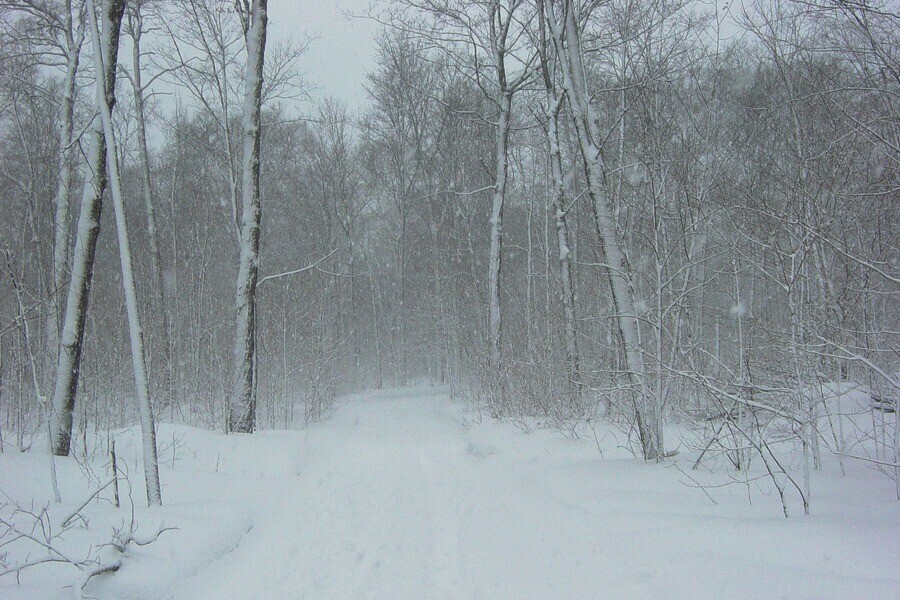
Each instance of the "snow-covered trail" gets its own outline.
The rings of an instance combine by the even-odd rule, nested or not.
[[[548,467],[557,458],[567,462],[565,447],[584,458],[583,447],[552,433],[534,446],[512,427],[504,433],[514,444],[499,452],[494,439],[469,430],[461,409],[430,389],[361,395],[347,400],[333,417],[298,434],[276,434],[285,462],[275,468],[259,465],[269,475],[255,480],[247,531],[231,550],[217,557],[172,591],[173,598],[340,598],[419,599],[552,597],[564,590],[580,590],[585,598],[601,592],[607,583],[589,574],[601,540],[588,540],[579,512],[541,505],[553,498],[528,485],[527,474]],[[580,538],[593,548],[586,555],[571,541]],[[576,574],[578,582],[565,581]]]
[[[307,436],[285,443],[284,452],[296,453],[297,472],[272,485],[270,492],[275,501],[253,514],[253,527],[235,548],[177,590],[176,597],[198,598],[458,598],[457,533],[463,490],[480,486],[465,465],[466,450],[459,423],[451,419],[435,397],[400,397],[359,398],[344,406],[327,427],[314,429]]]
[[[363,394],[343,401],[334,415],[301,431],[261,432],[248,436],[230,436],[183,427],[163,426],[160,433],[165,506],[161,511],[139,510],[138,519],[152,529],[155,517],[180,528],[132,556],[123,570],[90,589],[97,598],[251,599],[452,599],[737,598],[894,599],[900,591],[900,509],[891,496],[891,482],[860,469],[841,479],[834,471],[817,476],[813,517],[782,518],[776,497],[755,489],[752,506],[742,484],[708,489],[715,505],[672,464],[646,464],[624,451],[621,434],[608,427],[589,437],[570,439],[553,430],[539,429],[527,433],[509,424],[467,422],[464,409],[430,388]],[[682,455],[685,470],[693,459]],[[177,452],[164,450],[168,439]]]

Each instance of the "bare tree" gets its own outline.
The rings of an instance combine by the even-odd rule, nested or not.
[[[547,141],[551,183],[551,198],[557,243],[560,278],[559,294],[563,305],[565,351],[569,370],[568,376],[572,410],[576,413],[582,411],[581,400],[583,383],[581,379],[580,356],[578,351],[575,282],[568,212],[570,208],[567,203],[559,128],[564,99],[557,86],[556,61],[553,60],[551,43],[547,36],[544,11],[540,9],[538,47],[541,71],[546,95],[544,130]]]
[[[606,268],[612,292],[615,316],[625,353],[627,374],[634,405],[634,414],[640,437],[644,459],[657,461],[664,453],[659,408],[646,386],[644,362],[640,344],[631,270],[626,257],[623,241],[610,203],[602,144],[603,140],[585,73],[580,24],[582,5],[572,0],[564,0],[559,7],[551,0],[544,0],[543,6],[553,41],[556,57],[560,64],[563,88],[567,97],[582,157],[597,230],[607,263]]]
[[[531,4],[521,0],[409,0],[404,3],[433,20],[433,27],[421,30],[421,36],[439,42],[438,47],[450,57],[455,68],[476,84],[490,104],[494,114],[490,117],[495,133],[495,142],[492,174],[493,178],[490,218],[490,245],[488,263],[488,352],[490,367],[490,386],[492,411],[499,416],[508,409],[504,380],[506,376],[502,362],[502,345],[501,278],[503,247],[503,218],[509,175],[509,152],[513,97],[534,78],[533,64],[535,55],[528,43],[527,35],[534,15]]]
[[[256,340],[256,287],[258,279],[260,218],[260,163],[261,111],[267,19],[267,0],[241,0],[236,6],[243,28],[247,52],[242,129],[243,145],[241,241],[236,299],[236,322],[233,382],[229,398],[229,429],[235,432],[250,433],[254,430],[256,403],[254,384]]]
[[[105,93],[108,87],[104,79],[108,71],[103,63],[104,58],[110,60],[112,48],[104,50],[101,46],[101,36],[95,20],[91,18],[90,25],[96,71],[96,99],[107,147],[107,166],[116,220],[120,259],[128,320],[132,359],[143,438],[143,457],[147,499],[150,505],[162,504],[158,468],[155,428],[146,365],[145,351],[140,319],[122,186],[117,158],[115,132],[112,120],[112,112]],[[121,23],[125,7],[125,0],[106,0],[112,10],[102,13],[103,30],[107,30],[113,25],[109,22],[114,19]],[[87,0],[89,14],[94,14],[94,0]],[[103,41],[112,47],[114,41],[106,35]]]
[[[161,339],[163,362],[163,402],[171,399],[173,382],[173,365],[171,354],[170,330],[162,254],[159,240],[154,193],[151,178],[150,156],[147,139],[146,110],[144,105],[146,88],[157,78],[153,78],[147,83],[143,83],[142,49],[141,44],[145,28],[143,10],[146,0],[133,0],[127,14],[125,24],[127,32],[132,40],[132,60],[130,78],[134,99],[134,109],[136,124],[137,143],[141,177],[141,190],[145,208],[151,264],[154,278],[153,289]]]
[[[52,279],[48,295],[49,310],[46,325],[46,376],[56,365],[59,346],[59,332],[65,303],[61,301],[68,271],[71,250],[70,235],[70,215],[71,193],[77,161],[77,144],[79,140],[74,138],[75,105],[77,93],[77,78],[85,33],[84,0],[47,2],[39,0],[23,0],[18,2],[0,2],[0,11],[6,11],[13,17],[11,41],[19,41],[31,49],[31,57],[22,57],[26,62],[59,67],[62,72],[61,90],[56,101],[58,118],[56,140],[58,146],[54,197]]]
[[[107,184],[106,159],[107,149],[102,120],[95,118],[91,127],[91,146],[88,164],[90,175],[85,182],[77,228],[71,275],[61,336],[53,400],[51,435],[53,450],[56,455],[67,455],[70,449],[73,421],[73,413],[78,387],[86,321],[102,205],[102,197]],[[115,103],[115,84],[120,27],[125,5],[125,0],[104,0],[100,49],[106,54],[98,60],[105,70],[102,78],[106,86],[104,105],[111,111]],[[95,19],[94,15],[88,12],[86,19]]]

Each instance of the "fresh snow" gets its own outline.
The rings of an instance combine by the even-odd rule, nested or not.
[[[139,430],[115,431],[119,460],[130,469],[139,533],[151,533],[163,524],[172,528],[151,545],[130,549],[119,572],[93,579],[84,595],[104,599],[469,599],[722,598],[897,599],[900,595],[900,509],[890,480],[857,462],[849,462],[845,477],[831,456],[813,479],[813,515],[805,518],[795,497],[793,518],[785,519],[769,482],[733,483],[727,474],[689,470],[697,454],[684,451],[675,459],[654,465],[632,457],[623,432],[602,424],[575,439],[552,429],[480,420],[437,388],[422,387],[362,394],[344,399],[330,418],[299,431],[265,431],[250,435],[228,435],[164,423],[158,428],[164,507],[144,508]],[[39,508],[51,499],[46,455],[13,452],[0,453],[0,489],[20,504]],[[25,570],[18,585],[13,577],[0,578],[0,598],[71,598],[78,572],[62,564]],[[132,519],[125,484],[123,509],[115,509],[108,501],[92,502],[83,512],[87,522],[68,531],[64,540],[71,554],[83,555],[89,545],[109,540],[111,528]],[[101,483],[106,475],[102,446],[96,441],[92,460],[58,459],[64,506],[51,508],[51,515],[65,515],[91,493],[81,470],[91,465]],[[8,562],[21,557],[24,546],[0,547]],[[666,430],[672,445],[684,431]],[[711,484],[704,492],[693,481]]]

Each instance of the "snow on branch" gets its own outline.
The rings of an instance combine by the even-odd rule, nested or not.
[[[265,282],[293,275],[297,275],[310,270],[317,269],[320,264],[338,252],[342,248],[336,248],[324,256],[323,256],[314,262],[301,268],[277,274],[270,275],[260,278],[256,286],[257,288]]]

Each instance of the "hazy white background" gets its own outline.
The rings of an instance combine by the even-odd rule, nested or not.
[[[376,22],[366,19],[348,17],[346,13],[365,14],[371,4],[371,0],[269,0],[269,18],[270,40],[274,42],[291,37],[299,41],[310,35],[313,39],[308,50],[300,60],[298,67],[303,74],[305,82],[313,88],[312,93],[314,99],[332,96],[346,102],[352,111],[366,104],[365,74],[370,71],[374,61],[374,38],[377,27]]]

